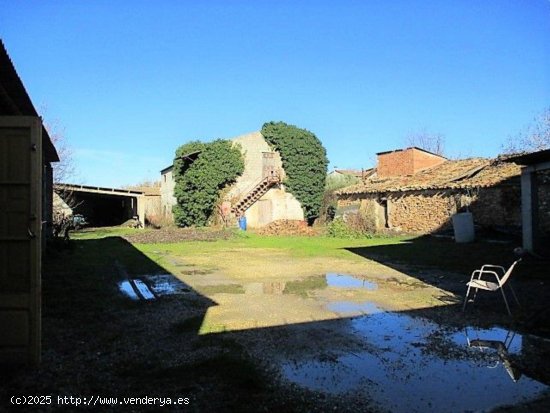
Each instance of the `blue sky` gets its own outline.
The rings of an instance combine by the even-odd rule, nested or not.
[[[421,130],[445,134],[447,156],[496,156],[507,138],[523,130],[550,102],[550,0],[512,1],[236,1],[0,1],[0,35],[36,107],[46,107],[45,119],[63,124],[67,141],[73,148],[78,171],[72,182],[115,187],[159,177],[159,170],[171,163],[176,147],[192,139],[227,138],[260,129],[264,121],[281,120],[313,131],[326,146],[331,166],[358,168],[372,166],[377,152],[404,147],[406,134]]]

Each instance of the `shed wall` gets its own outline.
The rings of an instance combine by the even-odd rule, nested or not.
[[[383,230],[386,226],[386,222],[384,217],[383,198],[387,202],[387,228],[406,233],[424,234],[450,227],[451,223],[451,217],[461,208],[469,207],[473,214],[476,224],[489,227],[503,226],[520,228],[521,224],[520,191],[516,186],[504,186],[502,187],[482,188],[477,193],[468,195],[464,191],[450,190],[433,190],[398,192],[383,194],[360,194],[341,196],[338,202],[338,208],[352,210],[351,206],[355,205],[359,211],[374,221],[378,230]]]

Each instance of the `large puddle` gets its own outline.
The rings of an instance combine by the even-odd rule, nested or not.
[[[361,276],[333,273],[281,281],[260,279],[249,282],[213,274],[191,274],[193,288],[170,274],[140,276],[155,297],[197,291],[205,295],[216,294],[217,305],[209,308],[203,323],[214,331],[216,326],[223,326],[222,331],[249,329],[256,332],[258,327],[296,328],[310,326],[321,330],[313,341],[308,341],[306,333],[291,334],[270,353],[262,346],[262,354],[280,368],[283,378],[300,386],[325,393],[362,395],[387,410],[394,412],[444,412],[481,411],[534,399],[549,389],[550,340],[521,335],[498,327],[487,329],[471,328],[459,329],[441,325],[420,316],[412,309],[402,312],[387,312],[372,302],[379,294],[404,294],[402,288],[394,292],[382,281],[378,284]],[[144,299],[138,279],[122,282],[118,287],[132,299]],[[293,355],[289,357],[280,352],[282,346]]]
[[[271,295],[289,294],[306,295],[311,292],[325,289],[331,287],[338,289],[359,290],[376,290],[378,287],[377,283],[368,280],[363,277],[345,274],[332,273],[328,273],[323,275],[306,277],[300,279],[285,281],[275,281],[271,280],[262,282],[253,282],[242,284],[230,284],[220,283],[218,278],[214,278],[212,284],[203,284],[203,292],[207,294],[224,293],[234,294]]]
[[[398,313],[384,312],[371,303],[352,303],[343,301],[329,304],[332,309],[341,313],[363,311],[370,314],[347,320],[352,335],[363,344],[362,349],[349,352],[330,349],[330,357],[318,356],[314,359],[284,360],[280,364],[283,376],[290,381],[313,390],[337,394],[347,393],[362,394],[392,412],[442,412],[477,411],[534,399],[549,387],[543,383],[550,383],[547,365],[547,360],[550,353],[550,341],[530,336],[524,336],[499,328],[450,330],[426,319]]]

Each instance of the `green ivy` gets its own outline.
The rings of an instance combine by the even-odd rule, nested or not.
[[[268,122],[263,125],[261,133],[269,144],[280,153],[284,170],[287,176],[284,183],[289,192],[293,194],[301,204],[306,218],[310,223],[318,216],[322,205],[328,162],[325,149],[319,139],[311,132],[283,122]]]
[[[233,183],[244,170],[244,162],[239,145],[235,145],[231,141],[219,139],[208,143],[193,141],[179,147],[176,152],[173,171],[175,182],[174,194],[178,203],[173,207],[174,219],[178,226],[205,226],[213,212],[221,190],[229,184]],[[189,158],[183,156],[197,152],[201,152]]]

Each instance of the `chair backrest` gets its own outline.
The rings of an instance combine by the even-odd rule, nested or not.
[[[501,287],[505,284],[507,280],[510,276],[511,275],[513,270],[517,263],[518,263],[522,260],[520,257],[519,259],[512,263],[512,264],[508,269],[504,275],[500,280],[500,287]]]

